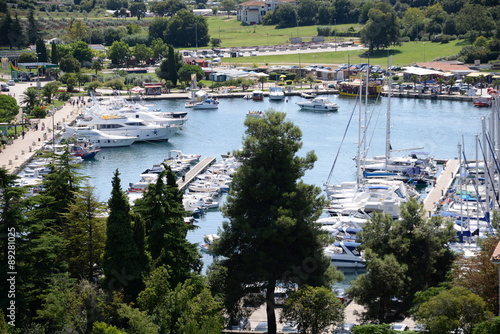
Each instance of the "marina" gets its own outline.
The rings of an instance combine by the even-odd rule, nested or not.
[[[350,120],[351,111],[358,106],[355,98],[329,94],[327,98],[340,107],[338,112],[308,112],[299,108],[295,103],[304,100],[299,96],[287,96],[285,100],[271,101],[266,95],[262,101],[244,100],[239,97],[220,99],[218,110],[197,110],[184,107],[185,99],[148,101],[149,109],[171,112],[189,111],[189,121],[166,142],[156,142],[146,141],[128,146],[101,150],[95,159],[83,163],[81,173],[90,176],[90,184],[95,186],[99,200],[106,201],[110,193],[112,172],[118,167],[124,185],[136,181],[143,171],[165,159],[171,150],[179,150],[202,155],[201,161],[207,161],[201,169],[213,163],[217,156],[227,155],[240,147],[245,128],[243,124],[250,110],[263,111],[269,108],[285,112],[288,119],[292,121],[302,130],[304,146],[299,155],[314,149],[318,159],[313,170],[307,172],[303,180],[322,189],[338,150],[340,154],[333,175],[334,182],[338,183],[355,180],[356,174],[356,164],[353,158],[356,154],[358,134],[356,130],[345,132],[344,145],[339,149],[345,126]],[[401,99],[393,98],[392,103],[393,124],[391,131],[394,148],[423,147],[442,162],[447,161],[446,168],[441,168],[437,176],[436,183],[427,187],[428,195],[421,198],[430,216],[438,208],[438,204],[457,175],[458,163],[455,147],[460,140],[464,140],[465,149],[472,150],[473,138],[481,132],[481,119],[490,113],[487,109],[473,108],[470,102],[424,99]],[[381,155],[384,150],[385,125],[382,119],[385,114],[387,99],[368,99],[367,109],[372,121],[369,148],[370,155]],[[196,220],[200,228],[190,233],[188,237],[194,243],[200,243],[206,235],[215,234],[224,219],[220,211],[212,209]],[[186,172],[185,182],[177,181],[181,187],[187,188],[188,182],[197,177]],[[202,254],[206,266],[212,261],[210,255]],[[224,203],[223,195],[215,201]]]

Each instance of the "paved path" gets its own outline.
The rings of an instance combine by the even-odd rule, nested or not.
[[[62,130],[57,130],[57,124],[59,124],[61,129],[64,123],[76,118],[77,112],[70,104],[65,104],[62,109],[55,111],[53,117],[47,116],[49,117],[34,122],[38,122],[38,130],[30,129],[26,129],[26,132],[24,136],[18,131],[18,138],[13,140],[11,144],[7,145],[0,153],[0,167],[5,168],[11,173],[17,174],[26,162],[44,145],[51,142],[54,134],[56,135]],[[42,130],[42,124],[44,124],[44,130]],[[55,132],[53,124],[54,124],[56,128]]]
[[[179,189],[179,191],[183,191],[196,177],[198,175],[204,171],[208,167],[215,162],[216,158],[212,157],[206,157],[192,168],[185,174],[185,178],[183,180],[182,178],[177,180],[177,184]]]

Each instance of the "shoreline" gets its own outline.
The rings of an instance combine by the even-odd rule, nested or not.
[[[4,149],[0,150],[0,165],[12,174],[18,174],[31,160],[37,152],[52,141],[52,136],[56,135],[63,130],[62,124],[74,121],[81,110],[67,102],[66,102],[60,110],[56,110],[53,116],[49,116],[42,120],[38,120],[38,123],[43,122],[47,125],[44,130],[36,130],[32,128],[26,129],[24,137],[19,133],[17,139],[13,139],[11,144],[6,145]],[[391,97],[401,98],[418,99],[452,100],[456,101],[467,102],[473,101],[473,97],[469,96],[455,94],[445,94],[439,95],[428,93],[420,93],[408,91],[398,92],[393,91]],[[172,92],[167,94],[153,95],[121,95],[121,97],[131,101],[141,100],[148,101],[176,99],[189,99],[190,92]],[[298,96],[304,93],[314,93],[318,95],[323,95],[338,94],[337,90],[331,88],[309,89],[305,89],[285,90],[285,96]],[[232,98],[242,98],[251,94],[252,90],[240,91],[212,92],[208,88],[206,92],[217,98],[223,99]],[[109,92],[101,89],[99,99],[112,98],[112,95],[103,95]],[[267,97],[270,91],[263,91],[263,95]],[[389,92],[382,92],[382,96],[387,97]],[[265,89],[275,85],[273,83],[269,83]],[[16,100],[22,95],[18,94]],[[56,129],[52,130],[53,124]]]

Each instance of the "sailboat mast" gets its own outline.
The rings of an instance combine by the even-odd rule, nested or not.
[[[386,122],[386,150],[385,154],[386,164],[387,165],[389,158],[390,160],[391,150],[390,138],[391,126],[391,112],[390,114],[391,108],[391,101],[392,89],[391,84],[392,78],[392,74],[391,70],[392,66],[392,56],[390,56],[389,59],[389,67],[388,72],[389,70],[388,93],[387,109]]]
[[[362,173],[361,166],[362,162],[361,155],[361,146],[364,141],[364,137],[365,131],[364,127],[362,125],[363,120],[362,111],[362,82],[363,82],[362,78],[362,74],[360,74],[359,98],[359,111],[358,130],[358,134],[357,157],[357,174],[356,180],[358,187],[361,183],[362,179]],[[362,136],[363,133],[363,138]]]

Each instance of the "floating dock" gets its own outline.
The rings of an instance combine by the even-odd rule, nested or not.
[[[201,174],[203,172],[211,165],[216,161],[216,157],[206,157],[192,168],[185,174],[183,178],[178,179],[177,182],[176,182],[180,191],[184,191],[187,186],[195,179],[197,175]]]
[[[424,208],[428,213],[429,217],[434,214],[437,213],[438,205],[441,200],[446,194],[450,188],[459,170],[460,165],[458,160],[454,159],[450,159],[444,162],[444,167],[436,181],[434,186],[423,201]]]

